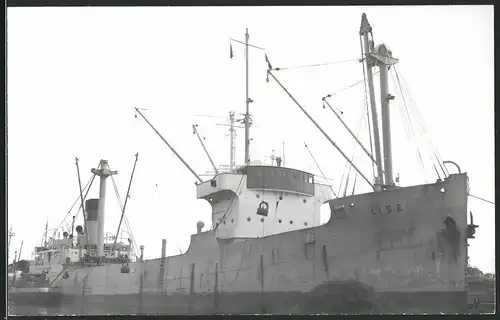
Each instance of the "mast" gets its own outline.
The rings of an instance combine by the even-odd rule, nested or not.
[[[369,90],[370,102],[372,114],[374,145],[375,150],[377,169],[377,175],[375,178],[375,188],[380,190],[380,187],[383,183],[383,174],[381,154],[380,138],[376,105],[372,69],[374,65],[374,59],[370,55],[370,50],[374,43],[368,39],[368,34],[372,34],[372,29],[366,17],[366,13],[363,13],[360,29],[360,33],[364,58],[364,62],[366,67],[367,79]]]
[[[208,151],[196,128],[199,125],[192,125],[193,129],[193,133],[196,134],[196,135],[202,146],[205,152],[211,163],[213,168],[214,168],[215,174],[218,174],[218,172],[217,168],[214,163]]]
[[[376,59],[376,63],[380,71],[380,90],[381,104],[382,126],[384,161],[385,185],[390,186],[394,186],[392,163],[392,150],[390,124],[390,115],[389,102],[395,98],[388,91],[388,69],[399,60],[392,57],[392,53],[385,44],[378,45],[377,52],[372,53],[372,57]]]
[[[106,180],[108,177],[117,173],[117,171],[112,171],[109,169],[108,160],[100,160],[100,169],[93,169],[90,171],[100,177],[100,189],[99,193],[98,214],[98,224],[97,247],[97,257],[102,258],[104,255],[103,251],[104,249],[104,220],[105,208],[106,186]]]
[[[249,112],[249,105],[251,101],[249,97],[249,70],[248,72],[249,58],[248,42],[249,38],[248,29],[247,27],[245,37],[245,45],[246,77],[246,110],[244,122],[245,124],[245,159],[244,164],[248,164],[250,160],[249,155],[249,146],[250,142],[249,133],[249,128],[250,124],[249,117],[250,117]]]

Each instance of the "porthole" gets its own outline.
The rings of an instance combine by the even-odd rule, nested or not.
[[[290,220],[290,224],[293,224],[293,220]]]
[[[283,196],[280,195],[279,198],[279,200],[283,200]]]
[[[252,220],[251,219],[250,217],[247,217],[247,220],[248,222]]]
[[[440,191],[441,193],[445,193],[447,190],[445,188],[441,188]]]
[[[282,223],[282,220],[280,219],[277,221],[280,223]]]
[[[307,226],[308,225],[307,222],[304,222],[304,225]]]
[[[303,199],[303,203],[306,203],[308,201],[305,199]]]
[[[234,223],[234,219],[231,219],[231,223]]]
[[[260,195],[258,194],[256,194],[256,198],[260,198]]]
[[[264,218],[261,218],[260,221],[263,222],[264,222]]]
[[[355,205],[355,203],[351,203],[350,206],[350,207],[354,207]]]

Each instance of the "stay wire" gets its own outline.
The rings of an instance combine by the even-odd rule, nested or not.
[[[133,243],[134,247],[134,251],[137,257],[138,255],[139,257],[138,247],[134,236],[127,219],[126,214],[124,214],[124,220],[129,233],[132,239],[131,239]],[[116,196],[120,206],[121,211],[123,212],[123,203],[121,200],[117,186],[114,178],[112,174],[111,177],[111,178]]]
[[[443,160],[440,156],[437,150],[433,145],[428,136],[424,120],[422,115],[418,107],[414,101],[411,94],[410,90],[408,86],[404,80],[403,75],[401,75],[401,82],[399,79],[399,73],[395,65],[394,67],[394,71],[399,82],[401,83],[407,94],[410,102],[410,110],[414,115],[417,124],[417,128],[418,128],[427,144],[429,150],[433,155],[435,159],[434,160],[432,159],[432,155],[430,155],[432,163],[435,160],[443,173],[445,178],[449,173],[443,163],[442,164]]]
[[[309,149],[306,143],[304,141],[304,144],[310,155],[325,180],[327,180],[327,179],[319,165],[316,160],[312,153]],[[330,188],[335,197],[338,198],[338,196],[334,191],[331,185]]]
[[[357,130],[356,137],[359,138],[360,131],[365,119],[364,117],[364,113],[363,110],[360,114],[360,119],[358,120],[359,122]],[[350,165],[346,179],[346,183],[344,189],[344,194],[343,192],[344,197],[346,196],[348,187],[350,174],[352,170],[352,165]],[[357,150],[358,145],[359,144],[355,143],[353,153],[351,158],[351,162],[354,161],[355,154]]]
[[[346,63],[351,62],[357,62],[360,60],[358,59],[351,59],[349,60],[345,60],[332,62],[315,64],[305,65],[296,66],[286,67],[278,67],[270,70],[274,71],[278,71],[303,68],[317,67],[331,65]]]
[[[422,129],[418,127],[415,128],[412,121],[412,117],[410,114],[411,109],[407,106],[405,97],[406,95],[405,89],[400,80],[399,75],[394,65],[394,73],[396,77],[398,86],[400,90],[402,96],[403,104],[404,108],[403,109],[405,112],[407,120],[409,124],[409,128],[411,136],[415,139],[417,130],[415,129],[421,129],[418,131],[423,132],[422,131]],[[441,179],[439,172],[436,167],[431,155],[429,153],[429,157],[431,161],[431,163],[435,170],[439,179]],[[422,157],[420,152],[419,149],[420,142],[417,142],[416,145],[417,151],[419,155],[420,159],[420,161],[422,161]],[[418,123],[414,125],[416,126],[419,124]],[[413,118],[416,118],[415,114]],[[421,132],[421,136],[424,136],[423,135]]]
[[[232,212],[233,208],[233,204],[235,201],[237,197],[235,195],[232,200],[226,210],[220,221],[221,222],[215,223],[215,228],[213,224],[212,226],[212,230],[215,231],[216,231],[221,224],[227,219]],[[244,177],[244,175],[242,175],[238,186],[236,189],[236,194],[238,193]]]
[[[396,100],[397,102],[396,106],[397,106],[400,113],[408,143],[414,147],[417,154],[417,159],[419,163],[419,170],[424,177],[425,173],[423,162],[420,154],[418,145],[417,145],[409,127],[410,126],[409,121],[405,114],[404,109],[406,105],[406,100],[402,88],[400,84],[396,79],[395,72],[390,72],[393,81],[395,85],[400,89],[401,99]]]
[[[78,195],[78,197],[74,202],[64,218],[63,219],[57,228],[54,230],[53,237],[55,237],[57,231],[65,222],[67,218],[73,209],[77,202],[81,200],[81,195]],[[85,199],[89,191],[95,177],[95,173],[89,180],[82,191],[86,189],[87,189],[86,195],[84,196]],[[79,206],[79,208],[75,217],[77,217],[81,209],[81,206]],[[98,164],[97,168],[98,168],[100,164]]]

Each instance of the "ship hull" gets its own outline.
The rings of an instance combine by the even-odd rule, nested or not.
[[[152,315],[227,314],[318,314],[322,313],[333,314],[370,314],[374,313],[395,314],[416,314],[463,313],[467,312],[467,293],[463,291],[446,291],[442,292],[430,291],[416,292],[388,291],[374,293],[370,290],[362,289],[362,285],[351,286],[350,290],[345,285],[331,284],[322,288],[321,292],[311,292],[306,294],[299,292],[267,292],[263,295],[259,292],[252,292],[209,294],[177,295],[168,296],[156,294],[105,295],[94,295],[59,298],[57,303],[53,301],[42,310],[48,315],[73,314],[98,315],[117,315],[148,314]],[[38,303],[38,311],[34,310],[35,305],[30,306],[34,313],[39,313],[42,303]],[[23,310],[24,305],[13,306],[19,311]]]
[[[60,305],[60,313],[79,314],[150,314],[277,313],[287,314],[302,313],[462,313],[467,311],[467,290],[465,274],[467,255],[467,175],[458,174],[436,183],[329,200],[332,218],[325,225],[254,239],[220,239],[214,230],[192,236],[189,249],[182,255],[130,263],[125,273],[121,265],[87,266],[65,266],[68,276],[55,282],[68,302]]]

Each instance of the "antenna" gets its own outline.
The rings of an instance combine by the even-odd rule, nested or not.
[[[230,124],[218,124],[216,125],[223,126],[229,126],[230,136],[230,169],[233,170],[236,166],[236,132],[235,128],[246,128],[242,126],[236,126],[235,123],[236,121],[235,116],[235,112],[230,110],[229,115]]]

